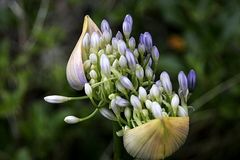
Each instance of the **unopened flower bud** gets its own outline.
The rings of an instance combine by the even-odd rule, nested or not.
[[[132,51],[135,47],[136,45],[136,42],[134,38],[132,36],[129,40],[128,45],[129,43],[129,47]]]
[[[63,103],[68,101],[72,98],[58,95],[50,95],[52,96],[48,96],[44,97],[44,100],[49,103]]]
[[[132,29],[132,24],[127,21],[124,21],[122,26],[123,32],[126,38],[128,39],[130,36]]]
[[[112,112],[113,111],[108,110],[110,109],[105,108],[101,108],[100,110],[99,108],[100,113],[106,118],[110,120],[115,121],[117,120],[115,116]]]
[[[153,84],[150,90],[150,96],[156,99],[157,100],[161,99],[160,98],[160,91],[156,84]]]
[[[122,40],[123,38],[123,36],[121,32],[119,30],[116,35],[116,37],[118,40]]]
[[[145,49],[145,47],[143,43],[139,43],[138,48],[139,53],[142,55],[144,55]]]
[[[196,83],[196,73],[192,68],[188,74],[188,78],[187,76],[188,82],[188,87],[190,91],[193,91],[195,87]]]
[[[182,71],[180,71],[178,75],[179,88],[182,90],[187,90],[188,88],[188,81],[186,76],[184,72]]]
[[[90,60],[92,64],[97,64],[97,55],[93,53],[92,52],[89,56],[89,60]]]
[[[139,99],[143,102],[145,102],[147,99],[147,93],[145,89],[146,88],[144,88],[140,86],[139,89]]]
[[[181,106],[178,106],[178,111],[177,115],[180,117],[184,117],[189,115],[188,114],[185,109]]]
[[[124,94],[127,94],[127,91],[119,81],[118,80],[115,84],[116,87],[118,91],[119,91]]]
[[[132,15],[127,14],[124,19],[124,21],[126,21],[130,23],[132,26],[133,24],[133,20],[131,16]]]
[[[82,43],[82,47],[85,49],[89,49],[90,43],[90,37],[89,33],[86,33],[84,36]]]
[[[108,75],[109,77],[111,72],[110,67],[110,62],[108,58],[105,54],[102,54],[100,58],[100,62],[101,72],[102,73],[106,76],[108,77]]]
[[[152,49],[151,53],[153,60],[155,63],[158,62],[159,56],[159,52],[156,46],[153,46]]]
[[[143,80],[144,76],[144,71],[141,65],[137,64],[136,67],[136,72],[135,70],[136,76],[141,82]]]
[[[118,39],[114,37],[113,39],[112,37],[112,45],[114,49],[118,49]]]
[[[80,119],[78,117],[72,116],[68,116],[64,118],[64,121],[69,124],[74,124],[80,122]]]
[[[118,59],[115,59],[112,65],[113,68],[117,69],[119,67],[119,63]]]
[[[116,102],[115,102],[118,106],[122,107],[126,107],[129,106],[129,101],[119,96],[116,97]]]
[[[98,33],[97,32],[93,32],[91,36],[90,44],[91,48],[95,49],[93,50],[98,50],[98,48],[100,44],[100,38]]]
[[[118,43],[118,51],[121,55],[125,55],[126,49],[126,45],[124,41],[123,40],[119,40]]]
[[[112,46],[109,44],[107,44],[106,47],[106,52],[109,56],[112,52]]]
[[[110,109],[112,109],[115,115],[118,115],[116,116],[120,115],[120,109],[117,105],[116,102],[116,98],[114,99],[112,99],[109,105]]]
[[[111,41],[112,35],[112,34],[111,30],[107,31],[104,31],[102,35],[103,38],[105,43],[107,44]]]
[[[126,60],[125,56],[121,55],[119,59],[119,65],[123,68],[127,67],[127,58]]]
[[[134,95],[131,95],[130,100],[131,105],[135,108],[133,109],[141,110],[142,108],[141,102],[140,101],[138,97]]]
[[[145,45],[146,51],[150,53],[152,48],[152,38],[150,33],[149,32],[145,32],[142,37],[142,40],[141,40],[144,45]]]
[[[131,118],[131,109],[128,107],[127,106],[124,110],[124,115],[129,122]]]
[[[131,70],[135,70],[136,65],[136,61],[134,56],[131,51],[127,49],[126,52],[126,57],[128,64],[128,65]]]
[[[163,71],[160,76],[160,78],[162,86],[167,93],[170,94],[172,93],[172,84],[170,80],[170,78],[167,72]]]
[[[161,81],[159,80],[154,83],[158,86],[156,87],[161,87],[162,85],[161,86]]]
[[[84,87],[85,93],[88,97],[92,97],[92,88],[89,83],[85,83]]]
[[[120,79],[120,81],[124,88],[125,86],[125,88],[130,90],[134,90],[134,88],[132,82],[125,76],[122,76]]]
[[[139,53],[137,49],[135,49],[133,53],[136,59],[138,59],[139,55]]]
[[[150,100],[146,100],[145,103],[146,108],[150,110],[151,112],[152,110],[152,102]]]
[[[174,94],[171,101],[171,105],[173,108],[177,108],[179,106],[179,102],[180,102],[179,98],[177,94]]]
[[[149,113],[147,109],[142,109],[142,114],[143,112],[144,117],[149,118]]]
[[[107,31],[111,30],[110,29],[110,26],[107,20],[103,19],[105,20],[102,20],[101,25],[101,30],[102,32]]]
[[[97,79],[98,75],[97,77],[97,74],[95,70],[91,70],[89,73],[89,74],[92,79]]]
[[[148,80],[152,80],[153,76],[153,69],[152,71],[151,67],[147,66],[146,65],[145,74]]]
[[[89,60],[85,60],[87,61],[84,61],[83,67],[84,65],[84,70],[87,71],[90,69],[91,65],[91,61]]]
[[[151,108],[152,110],[153,116],[156,118],[162,118],[162,109],[159,103],[155,102],[152,102]]]

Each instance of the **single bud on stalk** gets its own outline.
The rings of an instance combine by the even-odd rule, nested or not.
[[[115,103],[120,107],[125,107],[129,106],[129,101],[119,96],[116,97],[116,102]]]
[[[92,88],[89,83],[85,83],[84,87],[85,93],[88,97],[92,97]]]
[[[113,39],[112,37],[112,46],[114,49],[118,49],[118,39],[114,37]]]
[[[153,70],[150,68],[152,67],[146,66],[145,73],[146,76],[149,81],[153,79]]]
[[[141,65],[137,64],[136,65],[136,69],[135,73],[137,78],[141,81],[143,80],[144,76],[144,71]]]
[[[102,20],[101,25],[101,30],[102,32],[107,31],[111,30],[110,29],[110,26],[107,20],[103,19],[105,20]]]
[[[127,49],[126,52],[126,57],[128,64],[128,65],[131,70],[135,70],[136,65],[136,61],[134,56],[131,51]]]
[[[96,54],[95,53],[91,53],[89,56],[89,59],[92,64],[97,64],[97,59],[98,59]]]
[[[137,49],[136,50],[135,48],[133,53],[136,59],[138,59],[139,55],[139,53]]]
[[[184,117],[188,116],[188,114],[185,109],[181,106],[178,106],[178,111],[177,115],[180,117]]]
[[[179,88],[182,90],[187,90],[188,88],[188,81],[186,76],[184,72],[182,71],[180,71],[178,75]]]
[[[147,93],[145,89],[145,87],[144,89],[141,85],[139,88],[139,95],[138,95],[140,100],[143,102],[145,102],[147,99]]]
[[[191,92],[195,89],[196,81],[196,73],[192,68],[188,74],[188,78],[187,76],[188,82],[188,87],[190,92]]]
[[[112,46],[109,44],[107,44],[106,47],[106,52],[109,56],[112,52]]]
[[[131,109],[128,107],[127,106],[124,110],[124,116],[126,117],[127,121],[130,121],[131,117]]]
[[[151,54],[154,62],[157,63],[159,59],[159,52],[156,46],[153,46],[152,49]]]
[[[153,116],[156,118],[162,118],[162,109],[159,103],[157,102],[152,102],[151,108],[152,110]]]
[[[119,30],[116,35],[116,37],[118,40],[122,40],[123,38],[123,36],[121,32]]]
[[[150,90],[150,96],[154,98],[156,100],[160,100],[160,91],[156,84],[153,84]]]
[[[103,108],[99,109],[99,110],[101,114],[102,115],[106,118],[113,121],[117,121],[116,116],[112,113],[113,112],[106,108]]]
[[[170,80],[170,78],[167,72],[163,71],[160,76],[160,78],[162,86],[167,93],[170,94],[172,93],[172,84]]]
[[[89,33],[86,33],[84,36],[82,43],[83,48],[85,49],[89,49],[90,45],[90,37]]]
[[[96,51],[97,51],[100,44],[100,38],[98,33],[97,32],[93,32],[92,36],[91,34],[91,39],[90,44],[91,48],[95,49],[93,50]]]
[[[95,70],[91,70],[89,73],[89,74],[92,79],[97,79],[98,78],[97,74]]]
[[[110,76],[111,72],[110,67],[110,62],[108,58],[105,54],[102,54],[100,58],[100,61],[101,73],[107,77]]]
[[[122,76],[120,79],[120,81],[124,88],[125,86],[125,88],[130,90],[134,90],[134,88],[132,82],[125,76]]]
[[[177,94],[174,94],[171,101],[171,105],[173,108],[177,108],[178,107],[180,102],[179,98]]]
[[[126,21],[130,23],[132,26],[133,24],[133,20],[131,16],[132,15],[127,14],[124,19],[124,21]]]
[[[58,95],[50,95],[52,96],[48,96],[44,97],[44,100],[49,103],[63,103],[68,101],[72,99],[69,97],[62,96]]]
[[[112,36],[112,34],[111,30],[107,31],[104,31],[102,36],[104,40],[104,41],[107,45],[111,40]]]
[[[152,48],[152,38],[150,33],[149,32],[145,32],[145,33],[140,35],[140,43],[144,44],[147,52],[150,53]]]
[[[128,45],[129,43],[129,47],[132,51],[134,49],[136,45],[136,41],[135,41],[134,37],[131,37],[129,40]]]
[[[130,102],[134,109],[139,110],[143,109],[142,108],[141,102],[140,101],[138,97],[134,95],[131,95],[130,100]]]
[[[139,53],[142,55],[144,55],[145,51],[145,47],[143,43],[139,43],[138,48]]]
[[[118,51],[121,55],[125,55],[126,49],[126,45],[124,41],[123,40],[119,40],[118,43]]]
[[[132,24],[127,21],[124,21],[122,26],[123,32],[124,34],[127,39],[129,38],[132,31]]]
[[[72,116],[68,116],[64,118],[64,121],[69,124],[74,124],[80,122],[80,119],[78,117]]]
[[[121,55],[119,59],[119,64],[121,67],[122,68],[126,68],[127,66],[127,58],[126,60],[125,56]]]
[[[152,101],[148,100],[146,100],[145,103],[146,108],[150,110],[151,112],[152,110]]]

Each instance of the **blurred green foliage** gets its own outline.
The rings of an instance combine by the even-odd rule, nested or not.
[[[111,122],[99,116],[89,121],[74,125],[68,125],[63,122],[63,118],[70,114],[81,116],[87,115],[92,109],[89,101],[73,102],[57,105],[51,105],[44,102],[42,97],[52,94],[58,94],[70,96],[79,96],[85,93],[73,91],[67,83],[65,76],[65,67],[71,52],[80,34],[84,15],[89,14],[99,25],[103,17],[110,21],[114,33],[121,28],[121,23],[124,16],[129,13],[133,16],[134,22],[133,34],[136,38],[141,32],[148,31],[152,34],[155,43],[161,52],[159,67],[159,72],[165,70],[171,73],[173,82],[177,85],[176,79],[178,71],[193,68],[198,72],[198,84],[192,100],[194,107],[203,107],[191,115],[191,123],[190,133],[185,145],[169,159],[233,159],[239,156],[240,140],[240,109],[239,105],[240,89],[239,81],[240,55],[240,2],[236,0],[225,1],[221,0],[216,1],[206,0],[197,1],[157,0],[134,0],[130,1],[104,0],[83,1],[73,0],[66,1],[62,0],[56,1],[1,0],[0,5],[0,125],[0,160],[56,159],[60,160],[71,159],[111,159],[112,146],[112,133]],[[222,92],[215,97],[213,93],[205,95],[210,89],[235,76],[235,80],[221,86],[220,89],[225,88]],[[206,97],[201,99],[202,94]]]

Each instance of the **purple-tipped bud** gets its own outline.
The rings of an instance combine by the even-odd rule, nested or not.
[[[167,93],[170,94],[172,93],[172,84],[170,80],[170,78],[167,72],[166,73],[165,71],[161,73],[160,78],[162,86]]]
[[[121,55],[119,59],[119,65],[123,68],[127,67],[127,58],[126,60],[125,56]]]
[[[90,45],[90,37],[89,33],[86,33],[84,36],[82,43],[83,48],[88,49]]]
[[[116,102],[116,98],[115,98],[113,99],[112,99],[109,105],[109,108],[113,110],[114,114],[118,116],[119,114],[120,116],[120,109],[117,105]]]
[[[101,30],[102,32],[107,31],[111,30],[110,29],[110,27],[108,21],[104,19],[101,23]]]
[[[117,49],[118,47],[118,39],[114,37],[112,39],[112,45],[114,49]]]
[[[122,82],[117,81],[115,84],[116,87],[118,91],[119,91],[124,94],[128,93],[127,92],[127,91],[123,86],[121,83]]]
[[[125,55],[126,49],[126,45],[124,41],[123,40],[119,40],[118,43],[118,51],[121,55]]]
[[[125,87],[126,89],[133,90],[134,88],[132,83],[126,76],[122,76],[120,79],[120,81],[124,88]]]
[[[192,68],[188,74],[188,78],[187,76],[188,82],[188,87],[190,92],[194,90],[196,83],[196,73]]]
[[[158,86],[156,87],[161,87],[162,85],[160,80],[159,80],[154,83]]]
[[[145,102],[147,99],[147,93],[145,89],[146,88],[144,88],[140,86],[139,89],[139,99],[143,102]]]
[[[101,73],[108,77],[110,74],[111,73],[110,68],[110,62],[108,58],[105,54],[102,54],[100,58],[100,61]]]
[[[140,101],[138,97],[134,95],[131,95],[130,100],[130,102],[134,109],[141,110],[142,108],[141,102]]]
[[[146,49],[146,51],[150,53],[152,48],[152,38],[150,33],[148,32],[146,32],[142,35],[141,33],[140,38],[140,42],[144,44]]]
[[[93,34],[91,36],[90,44],[91,48],[98,49],[98,48],[100,44],[100,38],[98,33],[97,32],[93,32]]]
[[[132,29],[132,24],[127,21],[124,21],[122,26],[123,32],[126,38],[128,39],[130,36]]]
[[[151,51],[152,58],[154,62],[158,62],[159,56],[159,52],[156,46],[153,46],[152,49],[152,53]]]
[[[152,102],[151,108],[152,110],[153,116],[156,118],[162,118],[162,109],[159,103],[155,102]]]
[[[136,44],[136,42],[134,38],[132,37],[130,38],[128,44],[129,42],[129,48],[133,50],[135,48]]]
[[[131,70],[134,70],[136,66],[136,63],[135,58],[133,54],[130,50],[127,49],[126,52],[126,57],[128,65]]]
[[[135,72],[136,76],[139,80],[143,80],[144,76],[144,71],[141,65],[137,64],[136,67],[136,71]]]
[[[102,108],[98,110],[100,111],[100,113],[106,118],[110,120],[115,121],[117,120],[115,115],[114,115],[112,111],[106,108]]]
[[[128,22],[132,25],[133,24],[133,20],[131,16],[132,15],[127,14],[124,19],[124,21],[127,21]]]
[[[123,39],[123,36],[121,32],[119,30],[116,35],[116,38],[119,40]]]
[[[183,91],[186,91],[188,88],[188,81],[186,76],[184,72],[182,71],[180,71],[178,75],[179,88]]]
[[[129,106],[129,101],[119,96],[117,96],[116,99],[116,104],[121,107],[124,107]]]

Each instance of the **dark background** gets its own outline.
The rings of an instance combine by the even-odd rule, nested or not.
[[[133,35],[136,39],[143,31],[149,31],[152,35],[154,43],[160,50],[159,72],[165,70],[169,72],[176,89],[177,83],[177,75],[180,70],[187,71],[193,67],[196,71],[198,76],[197,88],[190,100],[195,108],[202,107],[190,116],[191,120],[190,131],[187,141],[181,149],[167,159],[183,159],[204,160],[235,159],[239,157],[240,141],[240,84],[240,2],[236,0],[219,0],[215,1],[209,0],[193,1],[161,0],[99,0],[85,1],[71,0],[67,1],[63,0],[54,1],[46,0],[0,0],[0,143],[0,160],[44,160],[48,159],[55,160],[98,159],[104,160],[111,159],[112,147],[112,123],[99,115],[88,121],[73,125],[64,124],[63,118],[68,115],[84,116],[89,114],[92,110],[90,103],[86,101],[75,101],[57,105],[47,103],[42,100],[44,96],[54,94],[73,96],[85,95],[84,93],[75,91],[68,85],[65,75],[65,70],[68,59],[80,35],[84,16],[88,13],[98,26],[103,18],[108,19],[114,34],[121,29],[121,24],[126,14],[131,14],[134,20]]]

